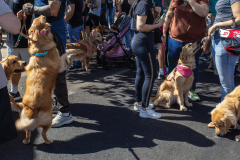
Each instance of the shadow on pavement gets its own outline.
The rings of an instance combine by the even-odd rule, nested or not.
[[[174,123],[166,122],[160,119],[159,120],[145,119],[139,117],[137,112],[134,112],[126,108],[115,107],[90,104],[72,104],[72,110],[73,116],[79,116],[82,118],[97,121],[94,123],[81,123],[81,119],[72,123],[72,124],[65,127],[75,127],[89,129],[94,131],[94,132],[87,134],[80,135],[68,141],[56,141],[51,145],[36,145],[37,149],[46,152],[51,153],[64,154],[62,153],[71,154],[83,154],[92,153],[117,147],[130,149],[136,147],[153,147],[157,145],[154,141],[158,140],[169,141],[173,141],[184,142],[200,147],[212,147],[215,143],[201,134],[188,127],[178,124]]]

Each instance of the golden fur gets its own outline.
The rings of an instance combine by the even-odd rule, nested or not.
[[[224,100],[219,104],[217,106],[211,113],[212,117],[212,124],[215,125],[215,131],[217,135],[222,136],[226,134],[227,134],[227,130],[233,125],[235,126],[235,129],[240,129],[240,125],[238,124],[238,120],[240,120],[240,113],[239,109],[240,105],[240,86],[237,86],[232,92],[225,96]],[[236,136],[236,141],[240,141],[240,136]],[[235,110],[236,108],[236,112]]]
[[[101,25],[99,26],[93,26],[93,28],[95,31],[100,33],[102,37],[106,32],[104,31],[109,30],[108,26]]]
[[[26,130],[26,139],[22,142],[25,144],[29,143],[30,141],[31,130],[41,127],[43,128],[42,135],[44,140],[47,145],[53,142],[47,138],[46,133],[51,126],[52,122],[52,109],[53,101],[52,96],[53,90],[55,86],[56,78],[59,72],[60,66],[60,59],[51,32],[49,23],[46,23],[46,16],[40,16],[34,20],[28,32],[30,37],[34,40],[38,40],[36,43],[30,42],[28,50],[31,55],[37,53],[41,53],[48,50],[48,54],[43,57],[39,57],[33,56],[29,59],[29,63],[26,68],[27,74],[26,87],[26,91],[22,101],[22,103],[14,104],[23,108],[21,112],[20,118],[15,123],[17,130]],[[46,33],[40,33],[40,31],[46,31]]]
[[[14,73],[18,73],[26,71],[25,70],[25,68],[27,64],[25,61],[20,61],[17,56],[11,55],[8,57],[4,58],[1,64],[4,70],[6,76],[8,80],[8,81],[12,79]],[[20,108],[15,105],[11,105],[12,111],[19,112],[23,109],[21,108]],[[9,93],[10,102],[15,103],[15,101],[11,95]]]
[[[92,30],[89,37],[86,39],[81,41],[81,43],[67,43],[66,48],[66,54],[62,55],[61,58],[61,67],[60,72],[62,72],[70,67],[74,60],[78,60],[82,61],[82,64],[88,73],[90,70],[88,67],[90,60],[93,55],[97,50],[96,46],[101,42],[103,38],[102,37],[100,33],[95,30]],[[88,49],[89,47],[91,50],[91,51]],[[87,45],[88,47],[88,48],[86,47]]]
[[[153,98],[151,98],[151,100],[156,106],[160,106],[166,108],[170,108],[172,104],[178,103],[180,106],[180,110],[183,111],[187,111],[187,109],[184,105],[184,100],[186,105],[187,106],[191,108],[192,104],[188,102],[188,92],[192,85],[194,79],[194,75],[193,74],[187,78],[183,76],[177,71],[174,69],[169,75],[167,78],[168,79],[163,82],[158,90],[157,95]],[[180,64],[193,70],[195,67],[195,56],[194,58],[195,53],[199,50],[199,47],[197,43],[191,44],[193,43],[189,43],[184,46],[180,55],[180,59],[178,60],[178,64]],[[170,81],[167,80],[174,76],[174,77],[175,78]]]

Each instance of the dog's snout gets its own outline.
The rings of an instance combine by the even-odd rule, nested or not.
[[[220,133],[216,133],[216,136],[220,137],[222,135]]]
[[[27,64],[26,60],[25,62],[24,60],[23,65],[25,65],[26,67]]]

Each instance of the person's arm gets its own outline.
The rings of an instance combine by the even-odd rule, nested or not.
[[[105,4],[105,0],[102,0],[101,3],[101,4]]]
[[[133,4],[134,0],[128,0],[128,2],[131,6]]]
[[[82,13],[83,11],[84,13],[85,8],[85,4],[84,0],[83,1]]]
[[[61,5],[61,1],[59,0],[49,0],[48,3],[48,5],[42,6],[34,6],[33,4],[29,3],[27,3],[23,5],[23,9],[26,14],[30,14],[35,13],[39,15],[52,16],[56,17],[57,16]]]
[[[166,15],[165,22],[163,25],[163,41],[165,44],[166,40],[166,36],[170,23],[171,22],[173,17],[174,17],[174,11],[168,11]]]
[[[121,6],[123,2],[123,0],[119,0],[118,7],[119,13],[123,12],[122,11]]]
[[[18,34],[20,32],[21,24],[21,23],[18,17],[17,17],[11,12],[4,14],[1,16],[0,17],[0,26],[7,32],[14,34]]]
[[[234,19],[235,19],[236,26],[240,26],[240,1],[237,1],[231,5],[232,10]],[[212,32],[216,30],[217,28],[221,27],[226,28],[230,28],[233,24],[233,20],[227,20],[229,21],[220,22],[216,23],[212,26],[209,28],[208,35],[210,37]]]
[[[147,16],[145,15],[137,15],[136,28],[137,31],[142,32],[149,32],[154,29],[157,28],[161,27],[163,24],[164,23],[163,18],[165,16],[162,16],[160,22],[157,24],[146,24]]]
[[[88,7],[92,9],[95,8],[96,8],[100,6],[100,1],[96,1],[96,3],[97,4],[93,5],[88,4]]]
[[[209,11],[209,6],[206,4],[199,4],[194,0],[182,0],[184,1],[188,3],[189,3],[189,4],[192,8],[195,13],[199,16],[202,17],[206,17],[208,15]]]
[[[69,20],[71,19],[74,14],[75,10],[75,4],[71,4],[67,6],[67,11],[64,17],[65,21],[65,23]]]

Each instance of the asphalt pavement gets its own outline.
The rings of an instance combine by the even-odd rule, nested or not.
[[[95,57],[90,63],[91,74],[84,71],[72,72],[68,73],[68,84],[69,100],[71,103],[71,112],[74,118],[74,122],[59,128],[51,128],[47,134],[49,138],[54,140],[53,144],[46,145],[41,135],[42,128],[32,131],[31,141],[29,145],[24,145],[21,141],[25,139],[25,131],[18,131],[18,137],[11,141],[0,146],[0,160],[26,160],[37,159],[46,160],[77,159],[118,160],[130,160],[139,159],[143,160],[176,159],[187,160],[185,159],[218,160],[240,160],[239,148],[240,150],[240,143],[235,141],[235,136],[240,134],[240,131],[232,129],[225,137],[216,137],[214,129],[207,128],[207,124],[211,121],[211,117],[207,113],[213,109],[220,100],[221,92],[218,76],[214,75],[212,70],[206,68],[209,62],[200,61],[200,69],[196,92],[201,98],[202,102],[193,102],[193,107],[189,107],[187,112],[180,111],[178,105],[174,105],[171,109],[156,108],[156,111],[162,113],[162,118],[157,120],[140,118],[137,111],[133,111],[134,95],[134,82],[136,70],[128,69],[125,65],[113,66],[110,70],[106,71],[96,65]],[[24,73],[20,81],[19,88],[20,93],[23,97],[25,90],[26,72]],[[155,96],[160,84],[164,81],[156,79],[151,97]],[[13,113],[14,120],[18,120],[18,113]],[[236,85],[240,84],[240,78],[235,78]]]

